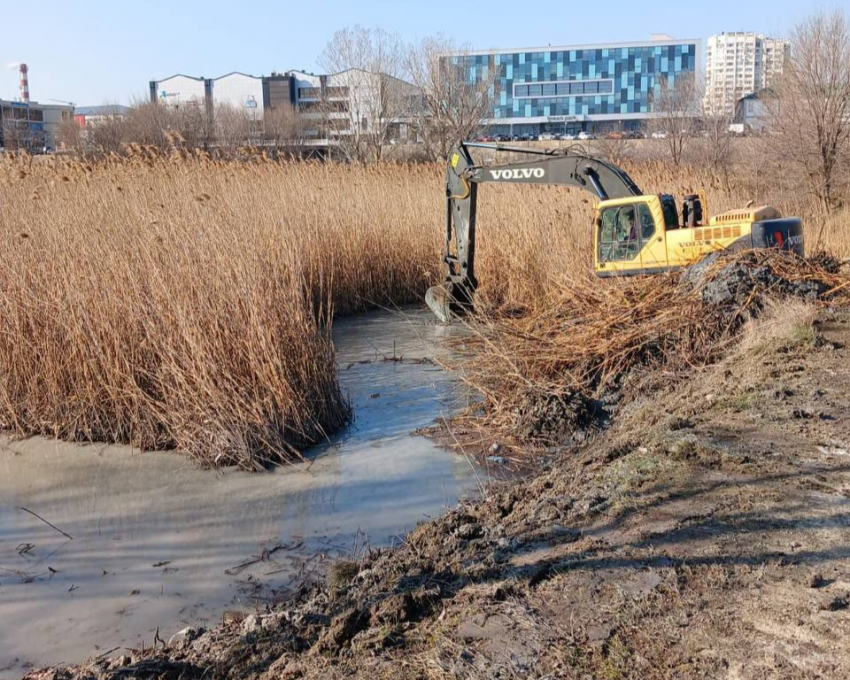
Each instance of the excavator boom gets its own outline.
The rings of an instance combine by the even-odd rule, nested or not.
[[[627,198],[641,195],[641,191],[625,171],[605,161],[568,149],[564,151],[529,149],[474,143],[461,143],[450,153],[446,181],[445,248],[445,277],[443,283],[428,290],[425,300],[441,321],[449,322],[451,318],[472,311],[474,293],[478,284],[475,274],[475,246],[477,193],[478,185],[485,182],[557,185],[579,188],[590,192],[600,200]],[[483,148],[499,153],[524,154],[529,160],[489,166],[477,165],[470,154],[470,148]]]

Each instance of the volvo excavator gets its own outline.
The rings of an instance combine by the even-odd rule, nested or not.
[[[484,143],[461,142],[449,156],[446,183],[444,282],[427,290],[426,302],[439,319],[447,323],[474,310],[474,300],[478,282],[475,273],[476,212],[479,185],[486,182],[568,186],[589,191],[597,198],[593,227],[595,270],[598,277],[648,275],[679,270],[718,250],[732,249],[780,248],[804,255],[803,226],[799,218],[783,218],[776,209],[766,206],[734,210],[709,218],[704,212],[705,200],[697,195],[685,195],[680,210],[674,196],[665,194],[644,194],[624,170],[609,162],[586,155],[581,149],[549,150],[511,147]],[[469,152],[474,148],[488,149],[496,153],[523,154],[528,160],[492,165],[477,165]]]

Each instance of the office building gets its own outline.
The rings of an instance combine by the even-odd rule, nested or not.
[[[72,105],[43,104],[33,101],[16,101],[0,100],[0,147],[9,151],[22,150],[33,152],[51,151],[57,149],[60,142],[60,130],[63,123],[72,120],[74,109]]]
[[[653,116],[653,97],[663,79],[672,87],[678,78],[693,77],[701,70],[702,42],[696,39],[678,40],[666,35],[653,35],[649,41],[606,44],[488,50],[468,52],[445,57],[468,68],[470,80],[493,82],[493,114],[483,121],[492,134],[535,135],[547,132],[579,133],[583,131],[597,134],[642,129]]]

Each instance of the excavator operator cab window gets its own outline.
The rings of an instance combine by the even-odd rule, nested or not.
[[[646,244],[652,239],[655,234],[656,227],[654,219],[649,206],[645,203],[638,204],[638,210],[640,218],[641,234],[641,238],[642,244]]]
[[[678,229],[680,225],[678,212],[676,204],[675,197],[671,195],[661,195],[660,197],[665,224],[665,229],[669,231],[670,230]]]
[[[635,259],[644,245],[648,243],[656,235],[656,224],[649,206],[645,203],[636,204],[607,208],[602,212],[599,242],[599,262],[614,261],[627,261]]]
[[[635,204],[608,208],[602,211],[599,244],[599,261],[626,261],[634,259],[640,251],[641,233],[641,226],[637,218]]]

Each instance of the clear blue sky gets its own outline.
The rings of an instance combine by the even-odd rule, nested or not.
[[[147,94],[147,82],[179,72],[210,78],[236,70],[258,75],[290,69],[318,70],[317,57],[337,29],[356,24],[397,32],[408,41],[439,34],[476,48],[579,44],[647,39],[652,32],[664,32],[679,38],[703,38],[721,31],[752,30],[779,36],[786,36],[795,23],[819,8],[850,7],[850,0],[822,3],[812,0],[692,0],[683,3],[670,0],[610,0],[530,2],[526,0],[428,0],[420,3],[383,0],[314,0],[303,2],[244,0],[44,0],[35,3],[5,0],[0,45],[0,99],[18,96],[17,73],[6,65],[23,61],[30,66],[30,87],[33,100],[69,100],[81,105],[124,103]]]

